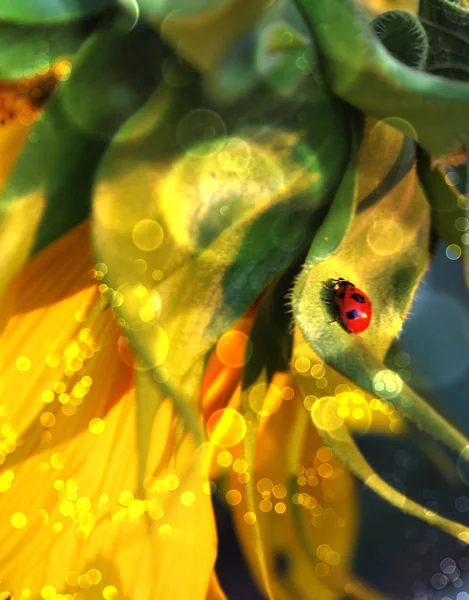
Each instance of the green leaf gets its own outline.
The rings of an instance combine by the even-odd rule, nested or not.
[[[343,421],[335,419],[333,430],[329,429],[327,420],[324,424],[324,428],[318,427],[318,433],[325,444],[329,446],[335,455],[350,471],[367,485],[370,489],[403,512],[422,520],[456,537],[465,544],[469,543],[469,528],[466,526],[441,516],[437,513],[422,506],[407,497],[385,482],[368,463],[359,449]],[[334,398],[330,398],[329,406],[325,410],[336,414],[338,402]],[[311,390],[303,387],[304,394]]]
[[[51,67],[55,62],[72,57],[77,51],[86,38],[96,26],[98,20],[94,19],[77,24],[54,25],[48,26],[26,26],[0,22],[0,37],[2,41],[0,48],[0,79],[17,79],[34,76],[38,72]]]
[[[139,108],[151,92],[159,75],[153,71],[152,62],[161,54],[161,44],[156,33],[149,29],[137,29],[129,34],[108,30],[96,32],[77,56],[77,67],[51,98],[43,115],[30,134],[29,138],[11,173],[0,198],[0,205],[37,195],[45,211],[33,249],[37,251],[85,219],[89,215],[91,192],[95,172],[107,145],[107,140],[134,110]],[[123,55],[130,55],[140,58],[144,55],[149,62],[148,70],[139,69],[139,84],[126,76],[135,69],[135,62],[123,60]],[[124,104],[115,99],[115,85],[122,80],[128,82],[129,97]],[[90,93],[100,97],[100,102],[93,102]],[[107,102],[105,110],[102,102]]]
[[[468,439],[453,427],[407,386],[403,382],[398,375],[385,368],[382,363],[391,343],[401,329],[416,289],[428,263],[428,244],[429,208],[418,179],[415,166],[369,208],[357,215],[350,227],[355,200],[363,194],[360,185],[356,188],[356,157],[352,155],[349,166],[327,217],[313,242],[303,270],[295,286],[293,294],[293,310],[298,327],[309,346],[328,366],[342,374],[368,392],[390,402],[407,417],[458,452],[462,452],[468,443]],[[332,315],[325,306],[320,282],[343,276],[369,295],[373,308],[373,317],[370,328],[358,336],[349,334],[338,324],[330,325]],[[362,143],[366,146],[368,141],[385,140],[369,133]],[[376,155],[380,155],[380,146],[373,143],[372,148]],[[378,127],[390,128],[387,124],[378,123]],[[393,137],[401,135],[396,130]],[[311,352],[305,344],[305,352]],[[360,155],[368,156],[366,151]]]
[[[115,5],[115,0],[3,0],[0,4],[0,21],[21,24],[44,24],[61,23],[71,21],[75,21],[87,16],[95,14]]]
[[[469,228],[469,223],[466,197],[458,192],[457,186],[451,185],[450,176],[440,167],[432,169],[428,157],[422,156],[419,162],[419,175],[432,211],[432,224],[437,234],[447,246],[447,251],[451,253],[453,257],[462,257],[464,264],[464,269],[467,286],[469,284],[469,237],[466,232]]]
[[[206,13],[214,12],[224,7],[228,4],[227,0],[137,0],[139,6],[143,14],[150,18],[161,18],[170,15],[177,15],[177,17],[190,17],[198,15],[206,16]]]
[[[291,352],[291,328],[285,298],[298,268],[299,263],[275,281],[261,301],[249,336],[251,352],[244,368],[241,398],[241,411],[246,420],[247,431],[240,448],[235,448],[233,457],[243,457],[247,464],[248,482],[241,483],[234,469],[229,472],[228,489],[237,489],[243,499],[233,512],[237,532],[260,587],[276,597],[312,599],[320,590],[321,597],[329,597],[349,591],[352,584],[363,600],[378,600],[380,596],[358,581],[350,571],[358,519],[358,507],[350,474],[334,459],[328,465],[333,471],[333,477],[320,475],[318,454],[324,449],[298,394],[291,386],[292,382],[288,369]],[[323,558],[315,550],[328,547],[332,556],[342,556],[339,562],[331,561],[329,571],[319,576],[316,567]],[[311,497],[306,486],[290,493],[290,482],[306,472],[312,487],[314,478],[317,484]],[[326,507],[335,517],[328,521]]]
[[[447,0],[420,0],[419,7],[419,17],[428,34],[430,49],[426,71],[452,79],[469,81],[469,11],[455,1]]]
[[[453,147],[469,140],[469,85],[437,77],[411,69],[395,59],[389,54],[373,33],[364,15],[352,0],[296,0],[297,5],[302,9],[324,58],[327,79],[336,94],[366,114],[380,118],[397,117],[395,124],[408,134],[409,127],[414,130],[414,136],[422,146],[437,155],[451,151]]]
[[[261,32],[256,55],[256,65],[259,72],[273,89],[282,96],[291,96],[295,93],[307,74],[311,73],[311,66],[314,60],[310,40],[286,22],[277,21],[264,28]]]
[[[408,66],[420,70],[424,69],[427,61],[429,43],[426,32],[418,18],[408,12],[395,10],[382,13],[373,19],[371,25],[375,34],[391,55]]]
[[[121,303],[117,308],[135,348],[146,364],[163,369],[176,388],[181,378],[213,345],[221,334],[250,307],[268,283],[291,263],[307,245],[320,217],[319,213],[337,182],[347,147],[343,134],[341,112],[325,95],[322,86],[313,84],[292,102],[280,104],[278,97],[266,95],[254,97],[248,113],[237,115],[230,111],[225,118],[198,101],[198,83],[194,82],[190,88],[175,89],[163,84],[145,108],[123,128],[119,135],[135,139],[132,145],[112,144],[101,167],[94,202],[94,237],[97,257],[108,266],[107,284],[121,294]]]

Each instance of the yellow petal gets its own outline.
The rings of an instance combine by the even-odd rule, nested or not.
[[[96,346],[91,338],[91,330],[84,326],[87,313],[99,294],[96,284],[88,274],[92,265],[89,250],[89,225],[85,223],[47,248],[26,265],[13,281],[3,302],[2,321],[5,325],[0,335],[0,398],[2,427],[9,427],[13,432],[10,437],[20,437],[31,423],[38,425],[41,413],[52,413],[55,419],[65,417],[62,406],[77,407],[91,384],[79,387],[84,376],[83,365],[95,355]],[[96,336],[96,328],[109,326],[102,322],[94,324]],[[102,356],[108,361],[105,350]],[[122,373],[125,379],[125,367]],[[27,445],[31,443],[28,436]]]
[[[21,152],[33,125],[39,115],[38,107],[32,98],[27,95],[24,90],[36,90],[37,94],[45,94],[44,85],[46,81],[45,76],[20,82],[0,82],[0,193],[2,193],[6,182]],[[43,211],[44,201],[40,194],[32,193],[25,197],[17,198],[13,201],[5,199],[0,205],[0,295],[3,293],[11,278],[26,259],[33,243],[36,230]],[[49,87],[54,80],[53,76],[49,80]]]
[[[270,598],[281,599],[311,598],[331,599],[340,598],[345,593],[357,598],[378,598],[382,597],[350,574],[358,525],[358,509],[352,476],[321,442],[301,404],[301,400],[288,373],[276,373],[270,385],[259,417],[261,422],[257,432],[254,468],[238,474],[239,462],[245,457],[240,446],[232,449],[234,462],[229,474],[226,492],[227,503],[232,504],[235,521],[245,553],[257,578],[258,584]],[[266,579],[261,578],[261,563],[265,563]],[[249,485],[254,491],[254,499],[248,489]]]
[[[134,375],[132,364],[110,310],[90,312],[86,329],[81,322],[96,294],[96,284],[89,280],[89,226],[82,225],[37,256],[16,279],[9,309],[11,316],[1,336],[6,347],[2,376],[3,415],[1,429],[8,454],[0,472],[0,563],[1,585],[16,597],[29,594],[46,600],[58,594],[71,594],[84,590],[87,598],[138,598],[178,600],[182,598],[206,599],[216,553],[216,535],[211,504],[211,487],[206,485],[208,460],[191,436],[182,432],[171,400],[163,398],[153,426],[143,487],[139,479],[137,404],[135,390],[131,386]],[[41,398],[44,383],[58,385],[46,416]],[[49,351],[56,351],[61,361],[53,367],[46,363]],[[184,577],[174,577],[174,564],[184,565]],[[83,386],[69,393],[65,382]],[[21,350],[21,360],[7,358]],[[76,338],[78,349],[67,342]],[[142,486],[146,495],[137,497]]]
[[[222,589],[215,572],[214,572],[210,580],[209,587],[207,594],[207,600],[228,600]]]
[[[87,598],[101,598],[106,591],[111,596],[115,587],[120,597],[158,599],[205,598],[216,551],[215,531],[210,496],[205,492],[198,472],[194,470],[192,476],[186,477],[188,461],[192,463],[195,447],[186,439],[174,457],[173,467],[146,477],[144,484],[148,491],[144,499],[136,496],[137,469],[136,408],[135,396],[131,391],[103,417],[100,427],[82,432],[70,442],[31,458],[3,473],[1,481],[6,489],[0,500],[0,515],[2,546],[0,550],[0,564],[3,586],[19,597],[23,588],[30,588],[34,597],[52,585],[59,594],[72,593],[86,587]],[[172,408],[170,401],[158,415],[152,440],[153,446],[161,447],[171,442],[172,430],[167,427],[168,415]],[[174,564],[184,565],[184,577],[174,577]],[[91,570],[98,581],[87,588]]]

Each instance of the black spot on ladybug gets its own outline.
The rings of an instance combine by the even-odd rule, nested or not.
[[[366,301],[365,297],[362,295],[358,293],[353,293],[352,295],[351,293],[351,298],[360,303],[365,303]]]
[[[345,314],[345,318],[349,320],[353,320],[359,317],[359,313],[357,310],[353,309],[351,310],[346,312]]]
[[[338,294],[338,298],[340,299],[343,299],[345,296],[345,292],[343,290]]]

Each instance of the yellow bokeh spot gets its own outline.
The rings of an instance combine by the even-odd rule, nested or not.
[[[158,533],[161,538],[164,539],[170,539],[172,535],[172,527],[168,524],[162,524],[158,529]]]
[[[87,577],[86,574],[81,574],[78,579],[78,585],[83,589],[88,589],[91,587],[91,583]]]
[[[188,507],[192,506],[195,502],[196,498],[195,494],[191,491],[184,491],[181,495],[180,500],[182,505]]]
[[[311,368],[311,364],[310,360],[306,357],[300,357],[296,359],[295,364],[295,369],[300,373],[306,373]]]
[[[325,368],[323,364],[316,364],[312,366],[311,371],[311,376],[317,380],[322,379],[325,375]]]
[[[229,367],[236,368],[242,367],[249,359],[251,352],[251,344],[247,335],[243,332],[236,330],[230,330],[221,336],[218,341],[216,347],[216,353],[219,360],[225,365]]]
[[[55,352],[51,352],[46,355],[46,363],[49,367],[53,368],[58,366],[60,363],[60,355]]]
[[[125,509],[121,506],[114,506],[111,511],[111,518],[113,523],[117,523],[125,521],[127,514]]]
[[[41,395],[41,400],[45,403],[49,403],[53,402],[54,398],[54,392],[53,394],[52,390],[45,390]]]
[[[262,512],[269,512],[272,508],[272,503],[271,501],[267,499],[263,499],[259,504],[259,507]]]
[[[380,256],[390,256],[397,253],[400,249],[402,245],[404,237],[402,228],[396,219],[381,219],[371,222],[367,230],[367,241],[370,248],[374,253]]]
[[[245,523],[249,525],[251,525],[255,523],[257,519],[256,520],[256,516],[254,512],[249,511],[245,513],[243,518]]]
[[[69,394],[65,393],[61,393],[58,398],[59,402],[62,404],[66,404],[70,401],[70,397]]]
[[[76,500],[76,506],[77,510],[86,512],[90,510],[92,504],[90,498],[86,497],[87,496],[82,496]]]
[[[227,503],[233,506],[237,505],[241,502],[242,498],[241,494],[238,490],[232,489],[234,490],[229,490],[226,495],[226,499]]]
[[[64,468],[64,454],[61,452],[56,452],[51,456],[50,463],[52,467],[58,470],[60,470]]]
[[[114,600],[116,599],[118,595],[118,591],[116,587],[111,585],[107,585],[103,590],[102,594],[105,599],[106,600]]]
[[[338,414],[339,402],[333,397],[328,397],[326,396],[319,399],[314,405],[311,410],[311,417],[316,427],[325,431],[334,431],[343,425],[343,418]]]
[[[43,509],[38,509],[36,516],[36,523],[40,525],[45,525],[47,524],[49,520],[49,516],[47,512]]]
[[[20,512],[16,512],[11,516],[10,521],[12,526],[17,529],[21,529],[25,527],[26,526],[28,521],[27,517],[24,513]]]
[[[41,592],[41,597],[45,600],[52,600],[56,594],[56,589],[54,586],[50,585],[46,585],[42,587]]]
[[[179,478],[174,474],[168,474],[165,478],[165,482],[167,486],[168,489],[172,491],[178,488],[180,481],[179,483]]]
[[[281,484],[278,484],[273,487],[272,492],[275,497],[275,498],[279,499],[284,498],[287,494],[287,489],[285,485]]]
[[[317,458],[322,462],[329,462],[332,458],[332,451],[326,446],[322,446],[317,450],[316,454]]]
[[[389,400],[397,396],[401,391],[403,386],[403,382],[399,375],[390,370],[381,370],[374,375],[373,382],[373,386],[377,394],[383,398]]]
[[[105,428],[105,423],[102,419],[98,418],[93,418],[89,423],[88,427],[90,432],[97,435],[103,433],[103,432]]]
[[[69,500],[68,500],[61,502],[59,509],[60,513],[64,516],[71,516],[75,511],[75,506],[73,502]]]
[[[243,484],[248,483],[250,479],[250,477],[249,473],[245,472],[243,472],[238,474],[238,481]]]
[[[77,405],[68,403],[61,406],[61,412],[66,416],[72,416],[76,413],[77,409]]]
[[[326,479],[330,478],[333,474],[334,469],[333,468],[331,464],[327,463],[323,463],[319,465],[318,469],[318,473],[322,478]]]
[[[121,492],[120,493],[118,497],[120,505],[121,504],[124,506],[129,506],[130,504],[134,499],[134,494],[129,490],[125,490]]]
[[[235,472],[239,473],[243,473],[247,470],[248,466],[248,464],[246,460],[242,458],[238,458],[234,461],[233,466],[233,468]]]
[[[164,231],[162,226],[157,221],[149,219],[145,219],[140,221],[133,227],[132,236],[133,241],[136,247],[143,251],[148,252],[155,250],[162,244],[164,237]]]
[[[55,392],[58,394],[64,393],[66,390],[66,386],[64,382],[60,381],[57,382],[53,384],[55,385],[53,387]]]
[[[40,420],[41,424],[45,427],[51,427],[55,424],[56,420],[56,418],[54,414],[50,412],[46,412],[42,414],[41,413]]]
[[[223,451],[218,454],[217,461],[219,465],[226,468],[230,466],[233,460],[233,458],[232,454],[228,451]]]
[[[229,447],[237,444],[243,440],[246,433],[247,427],[244,417],[235,409],[228,407],[229,408],[220,409],[211,414],[207,423],[207,431],[211,441],[222,446]]]
[[[284,400],[288,401],[293,399],[294,395],[294,389],[290,386],[284,386],[281,390],[281,396]]]
[[[100,583],[102,577],[100,571],[96,569],[92,568],[94,569],[89,569],[87,573],[87,576],[92,584],[95,585],[99,583]]]
[[[320,562],[316,564],[315,568],[315,572],[318,577],[324,577],[328,575],[329,571],[329,567],[326,563],[322,562]]]
[[[285,513],[286,509],[286,507],[285,503],[281,502],[277,502],[279,503],[276,503],[274,509],[277,514],[281,514]]]
[[[28,371],[30,369],[31,365],[31,361],[28,357],[24,356],[22,356],[16,359],[16,366],[19,371],[24,372]]]
[[[55,533],[59,533],[63,531],[63,524],[60,522],[54,522],[52,525],[52,529]]]
[[[263,478],[259,480],[257,484],[257,488],[258,492],[262,494],[266,492],[271,492],[273,488],[273,482],[268,478]]]

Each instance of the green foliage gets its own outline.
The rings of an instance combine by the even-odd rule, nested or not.
[[[351,0],[329,0],[325,3],[312,0],[297,0],[297,4],[301,8],[325,59],[327,79],[336,94],[365,113],[380,118],[397,117],[403,120],[402,128],[407,134],[410,126],[414,131],[414,137],[423,147],[437,155],[451,151],[456,144],[469,140],[469,86],[455,81],[437,79],[427,74],[413,70],[393,58],[383,47],[371,30],[364,16]]]
[[[164,49],[153,31],[142,26],[127,33],[119,28],[105,26],[94,34],[78,53],[75,67],[71,76],[51,98],[41,119],[35,126],[2,192],[0,203],[6,203],[35,194],[42,199],[45,210],[37,235],[33,251],[37,251],[89,216],[92,187],[97,167],[109,140],[124,121],[145,101],[159,78],[159,73],[152,68],[152,62],[160,59]],[[140,67],[136,76],[136,61],[145,61],[146,71]]]
[[[428,72],[451,79],[469,81],[469,14],[468,10],[456,2],[449,0],[441,0],[437,2],[429,0],[420,0],[419,9],[419,18],[427,32],[430,46],[427,68]]]
[[[412,68],[419,69],[425,69],[428,53],[428,48],[429,44],[426,32],[424,28],[417,17],[406,12],[397,10],[382,13],[373,19],[371,25],[377,37],[389,52],[398,60]]]
[[[0,7],[0,22],[13,23],[20,25],[39,25],[58,23],[62,23],[79,20],[87,16],[95,14],[115,5],[115,0],[2,0]]]

